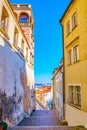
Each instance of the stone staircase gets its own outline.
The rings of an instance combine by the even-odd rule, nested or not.
[[[57,111],[51,110],[36,110],[35,113],[34,111],[30,117],[25,117],[23,121],[18,125],[20,126],[60,126],[60,122],[58,118],[58,116],[56,112]]]
[[[62,126],[61,125],[61,124],[58,118],[58,113],[57,115],[56,111],[52,110],[36,110],[35,113],[34,111],[30,117],[25,117],[22,122],[19,122],[21,123],[17,126],[8,127],[8,129],[6,130],[86,130],[86,129],[79,127],[80,128],[76,127]]]

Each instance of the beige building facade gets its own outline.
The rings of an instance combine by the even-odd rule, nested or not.
[[[63,61],[62,59],[58,67],[59,68],[54,69],[53,74],[52,83],[53,81],[53,100],[55,105],[55,109],[57,110],[59,117],[60,121],[63,121],[64,117],[64,111],[63,106],[64,108],[63,103]]]
[[[71,0],[71,1],[65,12],[60,21],[62,26],[63,34],[63,45],[64,63],[64,75],[65,93],[65,119],[68,121],[69,125],[84,125],[87,129],[87,99],[86,95],[87,89],[87,77],[86,79],[87,71],[87,39],[87,16],[87,1],[85,0]]]
[[[16,125],[23,119],[26,114],[28,115],[32,114],[31,113],[35,108],[35,99],[34,80],[34,37],[33,33],[34,23],[31,5],[15,4],[11,5],[8,0],[0,0],[0,102],[1,102],[0,106],[2,106],[2,116],[3,120],[7,122],[9,126],[10,125]]]

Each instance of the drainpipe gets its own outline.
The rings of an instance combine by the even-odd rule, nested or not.
[[[62,27],[62,40],[63,52],[63,71],[62,75],[63,81],[63,120],[65,120],[65,65],[64,52],[64,34],[63,25]]]

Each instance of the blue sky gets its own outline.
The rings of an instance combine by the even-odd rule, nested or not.
[[[59,64],[62,57],[62,31],[61,26],[59,22],[60,19],[64,12],[70,1],[71,0],[23,0],[10,0],[11,3],[24,3],[31,4],[32,6],[33,13],[34,17],[35,26],[34,27],[34,34],[35,48],[34,59],[35,77],[35,82],[38,83],[51,83],[52,73],[54,69],[54,68],[58,67]]]

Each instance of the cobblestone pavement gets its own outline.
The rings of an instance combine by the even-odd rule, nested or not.
[[[58,119],[58,115],[57,115],[56,111],[52,110],[35,110],[37,111],[33,112],[31,116],[29,117],[24,118],[23,121],[18,125],[21,126],[60,126],[60,123]]]

